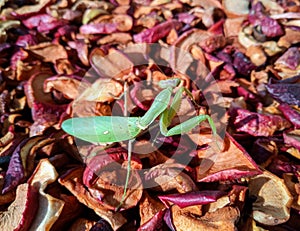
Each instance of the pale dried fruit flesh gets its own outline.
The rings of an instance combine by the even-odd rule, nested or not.
[[[18,230],[28,230],[32,222],[36,215],[39,204],[37,197],[37,193],[36,189],[27,183],[18,186],[16,193],[16,198],[6,211],[0,213],[0,226],[1,230],[5,231]]]
[[[258,222],[262,224],[269,225],[277,225],[285,222],[289,219],[290,215],[290,208],[292,200],[292,197],[288,189],[283,180],[267,171],[264,171],[263,174],[257,176],[252,178],[249,182],[249,194],[257,199],[253,204],[253,218]]]

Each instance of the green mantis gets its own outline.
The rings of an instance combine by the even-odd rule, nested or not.
[[[141,117],[102,116],[87,117],[79,118],[72,118],[67,120],[62,123],[62,129],[68,133],[78,138],[89,142],[102,143],[108,143],[119,142],[129,140],[131,145],[133,139],[138,136],[141,132],[149,127],[157,117],[161,118],[159,120],[160,132],[165,136],[170,136],[187,133],[202,122],[207,120],[211,128],[213,135],[216,136],[217,131],[214,123],[212,119],[209,115],[199,115],[189,119],[169,129],[172,121],[180,107],[183,93],[186,92],[188,96],[193,99],[191,94],[185,87],[179,87],[170,103],[173,90],[180,84],[180,79],[174,78],[173,79],[163,80],[159,82],[159,87],[163,89],[155,98],[149,110]],[[130,166],[131,150],[129,147],[128,156],[128,162],[127,175],[124,190],[124,198],[125,196],[129,178]]]
[[[62,129],[71,135],[83,140],[96,143],[106,143],[119,142],[133,139],[150,126],[159,115],[160,117],[159,125],[161,133],[165,136],[171,136],[181,134],[188,132],[202,122],[206,120],[208,121],[214,135],[216,134],[216,128],[213,121],[209,115],[202,115],[196,116],[178,125],[173,127],[169,131],[168,128],[180,107],[182,96],[184,91],[191,95],[189,91],[183,87],[180,87],[176,93],[169,107],[169,104],[173,90],[179,83],[180,79],[171,79],[167,80],[163,80],[159,82],[159,86],[164,89],[157,95],[148,111],[141,117],[104,116],[72,118],[64,121],[62,125]]]

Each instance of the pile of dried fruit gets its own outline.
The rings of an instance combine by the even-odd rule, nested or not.
[[[145,230],[300,230],[300,157],[300,0],[240,0],[187,0],[170,1],[166,0],[118,0],[104,1],[82,0],[17,0],[0,0],[0,184],[0,229],[6,231],[19,230]],[[68,118],[99,115],[144,115],[159,90],[157,85],[159,81],[173,77],[180,78],[185,86],[192,92],[195,102],[185,97],[178,115],[190,117],[198,113],[210,114],[218,123],[219,133],[223,135],[223,146],[217,151],[210,146],[211,134],[207,127],[201,124],[201,132],[194,130],[186,135],[166,137],[158,135],[153,143],[148,135],[159,132],[156,126],[138,138],[134,144],[131,165],[132,170],[127,195],[119,210],[126,175],[127,157],[126,142],[112,144],[107,147],[76,140],[61,130],[62,121]],[[138,150],[152,150],[141,155]]]

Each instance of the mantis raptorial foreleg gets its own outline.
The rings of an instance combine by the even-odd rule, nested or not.
[[[186,91],[184,87],[181,87],[176,93],[170,106],[169,110],[167,109],[161,114],[160,119],[160,129],[161,133],[165,136],[171,136],[181,134],[188,132],[205,120],[207,120],[211,128],[214,135],[216,135],[216,128],[212,119],[209,115],[199,115],[187,120],[180,124],[168,130],[168,128],[170,125],[172,120],[178,111],[180,107],[182,99],[182,95],[184,91]]]
[[[170,87],[167,88],[162,91],[157,95],[148,111],[141,117],[137,125],[138,125],[138,127],[144,130],[144,129],[148,128],[151,123],[167,108],[172,94],[172,88]]]

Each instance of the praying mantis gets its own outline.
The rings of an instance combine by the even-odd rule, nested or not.
[[[180,107],[182,99],[182,94],[185,92],[193,101],[193,96],[189,90],[182,86],[176,92],[171,103],[171,97],[175,88],[179,85],[181,80],[177,78],[171,78],[173,79],[161,80],[158,85],[162,90],[155,98],[148,111],[141,117],[105,116],[97,116],[66,119],[62,124],[62,129],[71,135],[78,138],[89,142],[102,143],[108,143],[119,142],[129,140],[129,144],[132,144],[133,139],[137,137],[140,133],[151,125],[158,116],[159,118],[159,122],[160,132],[165,136],[172,136],[187,133],[202,122],[207,120],[211,128],[213,136],[216,137],[217,132],[216,127],[212,119],[209,115],[201,115],[195,116],[169,129],[172,121]],[[131,145],[128,145],[128,157],[127,174],[122,202],[126,195],[126,191],[128,184],[131,167],[130,168],[131,154]]]

